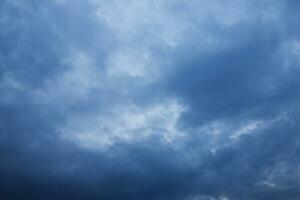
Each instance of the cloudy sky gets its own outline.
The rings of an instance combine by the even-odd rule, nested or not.
[[[296,0],[78,0],[0,0],[0,198],[7,200],[29,199],[34,200],[234,200],[300,200],[300,1]]]

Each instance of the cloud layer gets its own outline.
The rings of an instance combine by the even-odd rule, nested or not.
[[[269,0],[257,1],[235,0],[230,2],[216,1],[155,0],[151,1],[65,0],[28,1],[22,0],[2,0],[0,5],[0,199],[110,199],[117,200],[134,199],[157,200],[173,199],[184,200],[250,200],[275,199],[294,200],[300,198],[300,160],[298,156],[300,149],[300,103],[300,47],[299,28],[300,18],[298,1]]]

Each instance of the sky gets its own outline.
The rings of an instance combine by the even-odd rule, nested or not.
[[[109,0],[0,0],[0,198],[7,200],[29,199],[34,200],[207,200],[300,200],[300,1],[294,0]]]

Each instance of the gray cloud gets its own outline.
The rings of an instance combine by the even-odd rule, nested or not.
[[[37,2],[37,1],[6,1],[0,2],[0,177],[0,196],[4,199],[154,199],[202,200],[299,199],[299,111],[299,81],[300,43],[298,35],[298,1],[247,1],[239,0],[228,3],[203,1],[103,1],[61,0]]]

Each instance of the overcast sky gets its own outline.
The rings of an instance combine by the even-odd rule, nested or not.
[[[0,0],[0,198],[4,200],[148,200],[296,200],[300,198],[300,1],[295,0],[69,0]]]

